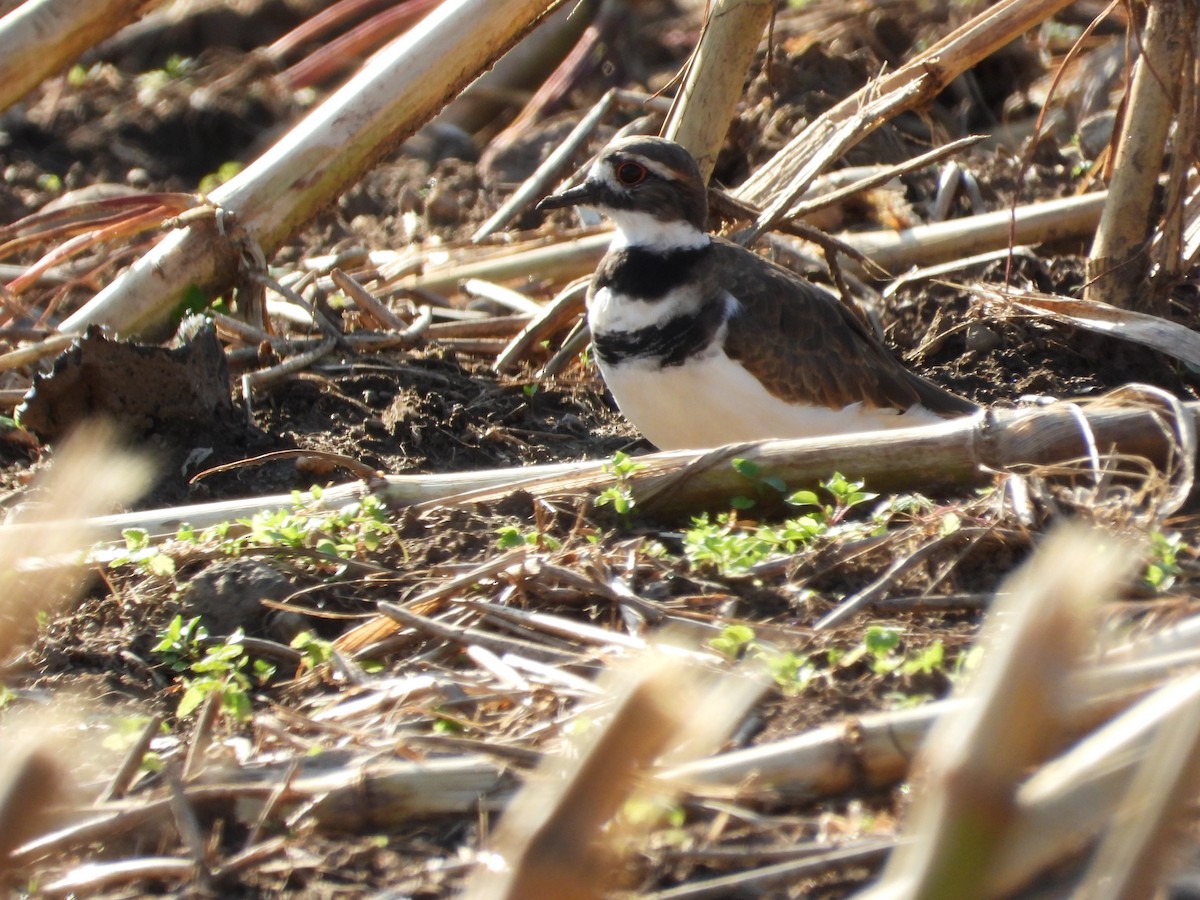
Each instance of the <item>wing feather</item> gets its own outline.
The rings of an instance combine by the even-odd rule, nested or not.
[[[942,415],[959,415],[977,410],[976,405],[941,388],[904,367],[852,311],[823,290],[735,244],[714,237],[713,252],[715,267],[740,303],[740,312],[730,319],[724,345],[727,353],[763,382],[769,391],[791,402],[820,404],[834,409],[860,401],[873,408],[905,410],[917,404]]]

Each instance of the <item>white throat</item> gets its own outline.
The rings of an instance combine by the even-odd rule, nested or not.
[[[616,231],[610,250],[617,250],[633,246],[659,252],[678,250],[696,249],[709,245],[710,236],[687,221],[664,222],[647,213],[638,211],[606,209],[602,212],[615,223]]]

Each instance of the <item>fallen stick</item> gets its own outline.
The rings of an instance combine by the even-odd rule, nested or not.
[[[1056,464],[1088,458],[1096,447],[1101,453],[1143,458],[1165,469],[1183,444],[1194,445],[1199,401],[1181,405],[1191,416],[1176,423],[1158,409],[1145,405],[1105,406],[1062,403],[1031,410],[997,410],[936,425],[889,431],[885,440],[873,432],[830,438],[768,441],[733,444],[709,450],[679,450],[636,457],[639,469],[628,476],[626,485],[643,514],[668,520],[727,505],[729,498],[745,492],[746,480],[731,464],[735,458],[747,459],[765,475],[781,478],[791,490],[816,487],[835,470],[851,474],[879,492],[933,491],[989,484],[996,472]],[[394,507],[432,507],[497,501],[518,489],[539,496],[560,496],[613,487],[615,479],[607,462],[598,460],[448,474],[382,476],[377,480],[330,486],[314,504],[319,509],[336,509],[375,493]],[[100,540],[120,540],[123,529],[138,528],[159,536],[174,534],[183,523],[202,528],[269,510],[294,507],[292,494],[276,495],[105,516],[86,520]],[[769,513],[770,498],[763,497],[758,511]],[[22,525],[0,526],[0,537]]]
[[[835,236],[887,271],[898,273],[911,265],[931,265],[1013,245],[1029,245],[1071,238],[1089,237],[1099,222],[1107,195],[1104,191],[1085,195],[1041,202],[947,221],[915,226],[908,229],[839,234]],[[848,260],[846,264],[852,268],[857,265]]]
[[[91,324],[104,324],[126,334],[153,329],[161,324],[189,284],[213,293],[232,285],[247,254],[260,258],[269,254],[365,172],[391,146],[429,119],[452,97],[521,37],[544,14],[561,4],[556,0],[447,0],[416,26],[369,59],[355,76],[247,168],[208,195],[216,213],[171,233],[59,327],[72,334]]]
[[[854,120],[867,102],[896,93],[904,94],[903,102],[893,104],[887,111],[889,118],[906,109],[924,105],[964,71],[1070,4],[1071,0],[1003,0],[984,11],[892,73],[874,80],[817,118],[738,188],[735,193],[739,199],[759,207],[766,207],[779,197],[780,193],[799,194],[805,176],[803,170],[847,121]],[[888,120],[883,118],[861,124],[854,136],[854,143],[862,139]]]
[[[47,78],[70,64],[82,53],[131,22],[157,4],[157,0],[28,0],[0,20],[0,110],[6,109]]]

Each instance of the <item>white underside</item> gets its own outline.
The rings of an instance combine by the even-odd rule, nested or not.
[[[735,442],[779,438],[818,437],[926,425],[946,421],[923,407],[916,406],[905,412],[868,408],[857,402],[839,410],[786,403],[768,392],[749,372],[719,351],[674,367],[660,368],[654,363],[640,361],[624,363],[615,367],[600,365],[601,371],[623,414],[648,439],[662,450],[707,448]]]

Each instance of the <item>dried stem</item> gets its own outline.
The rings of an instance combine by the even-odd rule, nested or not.
[[[1157,184],[1166,150],[1167,137],[1179,103],[1181,79],[1193,76],[1182,66],[1189,55],[1189,41],[1194,41],[1197,13],[1195,2],[1150,2],[1142,41],[1143,49],[1134,67],[1124,125],[1117,144],[1113,175],[1108,197],[1088,262],[1087,298],[1141,311],[1161,313],[1165,311],[1165,298],[1157,292],[1143,289],[1150,263],[1147,249],[1155,214]]]

